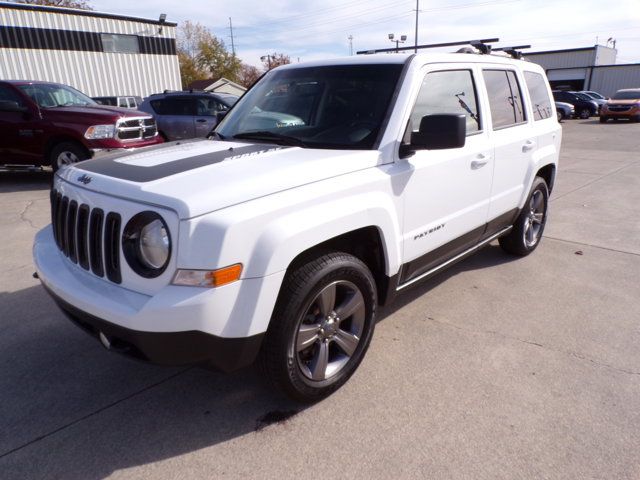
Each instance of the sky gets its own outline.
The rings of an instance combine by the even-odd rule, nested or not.
[[[319,1],[289,0],[179,0],[90,0],[90,4],[98,11],[148,18],[158,18],[161,13],[167,13],[167,20],[178,23],[188,20],[205,25],[231,49],[229,16],[232,20],[236,54],[246,63],[259,66],[261,56],[275,52],[288,54],[292,61],[305,61],[349,55],[351,50],[349,36],[353,36],[352,43],[353,51],[393,47],[387,34],[408,35],[407,44],[414,44],[416,0],[327,0]],[[593,46],[597,43],[604,45],[610,37],[615,39],[619,63],[640,63],[640,0],[419,0],[418,44],[500,37],[500,45],[532,45],[531,51],[539,51]]]

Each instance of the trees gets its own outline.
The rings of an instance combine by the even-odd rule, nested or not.
[[[34,5],[51,6],[71,8],[81,9],[88,10],[94,10],[87,0],[75,0],[77,1],[69,0],[13,0],[14,3],[21,3]]]
[[[285,64],[290,64],[291,62],[289,55],[285,55],[284,53],[275,53],[274,53],[261,57],[265,70],[269,70]]]
[[[238,81],[241,70],[241,61],[234,55],[228,51],[223,41],[217,38],[208,28],[197,22],[186,21],[179,26],[177,37],[177,48],[183,87],[186,87],[195,80],[224,77],[233,81]]]
[[[243,63],[242,63],[238,80],[238,83],[247,88],[251,86],[263,73],[257,67]]]

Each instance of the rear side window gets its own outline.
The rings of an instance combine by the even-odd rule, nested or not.
[[[525,81],[531,101],[533,113],[533,117],[535,121],[543,120],[552,116],[551,102],[549,97],[546,83],[543,76],[541,74],[533,72],[524,72]]]
[[[492,121],[494,130],[511,126],[516,125],[525,121],[524,107],[520,88],[516,77],[515,72],[506,70],[484,70],[483,74],[487,89],[491,112]]]
[[[178,115],[191,116],[195,115],[194,108],[193,98],[187,97],[171,97],[162,99],[154,100],[150,102],[153,109],[157,114],[164,115]]]
[[[466,125],[467,135],[481,130],[481,125],[475,87],[472,72],[468,70],[433,71],[426,75],[423,82],[410,118],[412,131],[418,131],[423,116],[434,114],[464,114],[466,118]]]
[[[24,103],[19,95],[16,93],[9,87],[0,84],[0,101],[8,101],[17,103],[19,106],[23,106]]]

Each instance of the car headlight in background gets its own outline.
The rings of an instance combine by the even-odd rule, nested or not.
[[[168,264],[171,254],[171,240],[168,227],[160,215],[150,211],[146,211],[137,214],[128,221],[123,232],[122,242],[124,255],[130,267],[138,274],[146,278],[155,278],[164,272]]]
[[[85,133],[85,138],[90,140],[97,139],[102,139],[113,138],[115,135],[115,125],[95,125],[88,128]]]

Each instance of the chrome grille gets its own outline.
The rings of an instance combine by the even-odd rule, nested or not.
[[[119,120],[116,126],[116,135],[119,140],[138,140],[151,138],[157,136],[157,128],[155,120],[153,117],[137,117],[133,118],[127,118]]]
[[[64,255],[68,257],[71,262],[78,264],[84,269],[100,277],[105,277],[115,283],[121,283],[120,255],[121,217],[118,213],[109,212],[105,215],[104,210],[97,208],[92,208],[86,204],[79,204],[76,200],[70,199],[53,189],[51,193],[51,210],[52,226],[55,240],[58,247]]]

